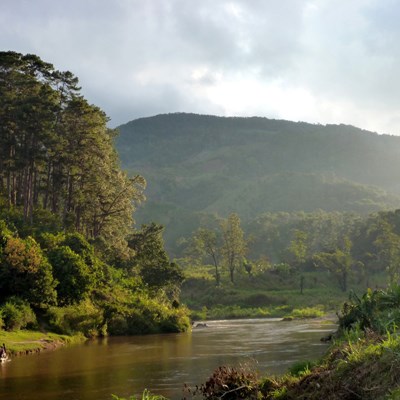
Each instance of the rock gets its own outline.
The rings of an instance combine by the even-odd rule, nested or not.
[[[332,340],[333,335],[332,333],[328,335],[321,338],[320,341],[323,342],[328,342]]]

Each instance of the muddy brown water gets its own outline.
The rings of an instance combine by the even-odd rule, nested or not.
[[[61,349],[23,357],[14,358],[11,362],[0,364],[0,399],[15,400],[112,400],[111,393],[123,397],[141,394],[145,388],[174,400],[182,399],[182,388],[184,383],[191,385],[202,383],[209,377],[214,369],[221,365],[235,365],[249,363],[262,374],[283,374],[291,364],[301,360],[316,360],[327,350],[327,345],[321,342],[320,338],[335,330],[335,324],[320,320],[284,321],[277,319],[253,319],[246,320],[207,321],[207,328],[194,328],[191,333],[109,338],[102,340],[91,341],[82,345],[72,346]]]

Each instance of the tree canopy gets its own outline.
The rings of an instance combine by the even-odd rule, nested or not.
[[[78,78],[68,71],[62,73],[35,55],[24,55],[13,52],[0,52],[0,140],[0,191],[6,196],[9,206],[22,207],[25,221],[33,223],[35,209],[42,208],[59,216],[65,227],[83,233],[85,237],[106,243],[111,258],[117,250],[120,256],[127,257],[127,244],[124,239],[133,223],[132,217],[135,205],[144,199],[145,180],[140,175],[130,179],[120,168],[118,158],[113,145],[116,132],[107,127],[108,118],[102,110],[86,101],[80,93]]]

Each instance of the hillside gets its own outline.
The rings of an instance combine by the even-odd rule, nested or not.
[[[116,143],[124,169],[144,176],[148,184],[146,205],[135,215],[138,222],[156,221],[175,228],[168,239],[170,246],[177,237],[191,232],[198,222],[198,213],[217,213],[223,217],[233,210],[246,220],[265,212],[323,209],[327,211],[353,211],[359,213],[366,213],[400,206],[400,137],[377,134],[347,125],[321,125],[254,117],[250,118],[222,117],[188,114],[168,114],[134,120],[119,127],[120,134]]]

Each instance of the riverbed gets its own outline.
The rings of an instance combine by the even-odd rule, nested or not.
[[[111,400],[111,393],[123,397],[141,393],[145,388],[174,400],[182,399],[182,384],[194,385],[204,382],[218,366],[248,363],[262,374],[283,374],[291,364],[301,360],[314,360],[323,355],[328,346],[319,339],[336,329],[335,323],[324,320],[305,320],[283,321],[279,319],[248,319],[244,320],[206,321],[207,326],[202,328],[194,328],[191,333],[108,338],[29,356],[14,358],[11,362],[0,364],[0,399],[17,400]]]

